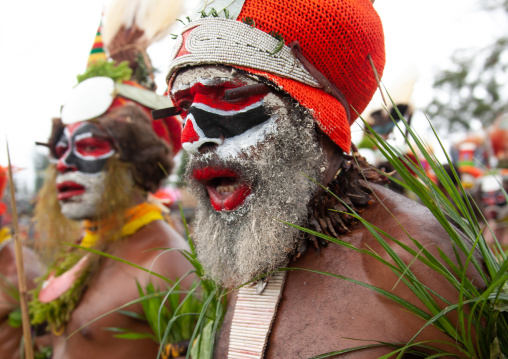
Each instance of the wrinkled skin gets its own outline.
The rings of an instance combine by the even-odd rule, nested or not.
[[[11,311],[20,305],[5,291],[3,280],[0,285],[0,358],[5,359],[19,359],[20,340],[22,336],[22,327],[16,328],[11,327],[8,322],[8,316]],[[16,264],[14,243],[10,242],[0,252],[0,274],[12,285],[17,288],[18,286],[18,281]],[[25,247],[23,250],[23,255],[25,266],[25,272],[28,290],[33,289],[34,285],[34,279],[43,274],[43,267],[34,253],[29,249]]]
[[[265,358],[306,358],[324,353],[372,343],[378,341],[401,343],[410,340],[425,322],[399,306],[373,291],[341,279],[302,270],[295,270],[288,273],[282,297],[274,324],[269,337]],[[361,215],[369,222],[416,250],[405,231],[418,240],[433,254],[439,258],[437,246],[451,258],[455,257],[447,235],[427,209],[406,198],[378,185],[370,184],[374,192],[375,203],[365,209]],[[288,266],[333,273],[373,285],[395,294],[421,307],[420,303],[412,293],[389,269],[368,255],[331,243],[319,253],[309,249],[301,258],[289,262]],[[214,95],[225,92],[220,87],[221,80],[216,82],[205,66],[181,70],[174,80],[172,92],[176,100],[182,100],[187,108],[191,108],[194,94],[186,95],[186,85],[198,82],[208,85],[208,90],[217,101],[223,101]],[[226,136],[208,135],[215,133],[209,127],[207,135],[205,131],[187,137],[188,147],[195,158],[190,161],[190,168],[201,159],[207,160],[223,153],[228,140]],[[422,282],[449,300],[456,301],[459,294],[449,284],[417,261],[412,266],[412,270]],[[218,212],[225,209],[215,206],[213,183],[205,176],[190,170],[190,179],[196,181],[194,188],[198,189],[198,209],[209,214],[214,207]],[[326,166],[321,179],[325,185],[332,179],[338,168],[338,153],[340,149],[324,136],[315,136],[315,141],[319,144]],[[350,235],[339,238],[361,249],[369,249],[390,260],[386,252],[366,228],[356,225]],[[232,292],[215,354],[215,358],[227,358],[230,327],[236,302],[236,292]],[[238,151],[238,157],[254,161],[258,158],[269,158],[263,152],[276,150],[269,146],[270,141],[278,141],[276,135],[264,139],[255,144],[252,157],[246,152]],[[385,348],[375,348],[347,354],[339,357],[371,359],[385,354],[393,350]],[[200,221],[198,212],[196,235],[202,241],[212,240],[210,236],[199,237],[199,233],[213,226],[219,217],[203,215]],[[423,331],[416,340],[441,340],[453,344],[453,339],[445,336],[438,330],[431,327]],[[230,209],[224,220],[235,220],[254,208],[250,202],[241,202],[241,206]],[[251,236],[229,238],[225,243],[237,243],[254,238],[256,230],[267,241],[275,240],[266,236],[267,225],[256,225]],[[230,261],[237,253],[218,249],[214,261]],[[392,247],[408,265],[414,258],[390,241]],[[205,270],[212,268],[212,279],[214,263],[202,253]],[[481,287],[482,281],[478,273],[470,272],[470,278]],[[441,348],[458,354],[458,350],[447,344],[436,344]],[[241,187],[242,179],[232,178],[226,183]],[[244,178],[255,194],[258,189],[252,179]],[[283,145],[275,148],[280,151],[291,151],[291,147]],[[227,236],[234,232],[225,230],[216,237]],[[278,217],[268,210],[262,217]],[[226,284],[228,280],[218,273],[219,281]],[[231,189],[220,191],[226,196],[231,196]],[[281,264],[287,257],[279,253]],[[345,338],[363,339],[367,342],[360,342]],[[295,186],[293,192],[302,191],[301,187]],[[216,175],[228,176],[227,170]],[[302,164],[310,158],[300,157]],[[252,271],[250,278],[260,273]],[[220,78],[224,77],[224,71],[219,72]],[[258,268],[262,272],[271,268]],[[198,142],[205,137],[210,140]],[[273,152],[274,157],[282,154]],[[199,192],[199,182],[203,186]],[[449,318],[456,320],[452,314]]]

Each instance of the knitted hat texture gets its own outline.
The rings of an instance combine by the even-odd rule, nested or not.
[[[169,88],[177,70],[184,67],[205,64],[220,64],[234,66],[253,74],[267,78],[309,110],[322,131],[344,150],[349,152],[351,144],[350,126],[371,100],[377,88],[377,83],[369,58],[370,54],[378,74],[382,77],[385,61],[384,38],[381,21],[370,0],[294,0],[290,2],[282,0],[246,0],[236,20],[222,21],[219,27],[217,18],[207,18],[192,22],[183,29],[174,52],[168,75]],[[347,111],[341,102],[322,88],[305,65],[295,57],[288,46],[296,41],[300,44],[302,56],[342,93],[350,107],[351,121],[347,117]],[[284,39],[285,45],[279,50],[275,32]],[[254,22],[253,27],[243,23],[245,30],[234,24],[242,21],[250,23]],[[228,38],[226,27],[233,29],[235,33]],[[199,27],[206,27],[207,32],[199,35]],[[255,35],[259,37],[254,42]]]

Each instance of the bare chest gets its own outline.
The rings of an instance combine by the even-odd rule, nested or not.
[[[118,263],[105,263],[95,275],[82,297],[77,307],[72,313],[64,334],[53,338],[54,358],[70,358],[74,359],[91,357],[107,350],[112,350],[110,358],[137,358],[137,354],[142,355],[141,349],[149,353],[153,352],[153,358],[157,352],[157,346],[155,342],[149,339],[137,340],[128,340],[115,337],[120,331],[138,333],[150,333],[149,324],[142,320],[136,319],[125,312],[129,312],[139,315],[144,315],[140,303],[130,304],[140,297],[136,285],[136,277],[127,269]]]
[[[375,294],[367,290],[363,291],[355,285],[336,279],[334,283],[326,278],[321,278],[317,275],[305,275],[301,278],[291,272],[288,276],[272,329],[269,335],[265,358],[309,358],[321,354],[364,345],[366,343],[349,339],[390,341],[394,340],[394,333],[389,328],[393,322],[388,319],[390,312]],[[226,358],[231,322],[236,302],[236,297],[231,299],[221,332],[215,358]],[[357,358],[370,358],[386,353],[390,351],[376,349],[374,354],[373,350],[357,355],[349,356]]]

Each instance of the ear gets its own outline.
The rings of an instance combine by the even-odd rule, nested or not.
[[[334,179],[337,172],[341,166],[344,160],[344,156],[343,155],[344,151],[319,129],[316,129],[317,133],[318,140],[320,144],[322,149],[326,156],[326,167],[324,175],[324,185],[327,185]]]
[[[50,136],[48,143],[49,143],[49,147],[51,154],[53,157],[57,157],[55,151],[55,147],[57,143],[61,137],[63,133],[65,126],[62,122],[61,118],[53,118],[52,121],[52,128]]]

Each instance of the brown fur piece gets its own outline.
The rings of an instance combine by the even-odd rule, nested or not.
[[[114,140],[120,153],[120,160],[131,163],[135,169],[134,178],[136,183],[139,187],[148,191],[155,192],[163,179],[167,177],[173,168],[172,151],[166,142],[157,136],[152,127],[151,121],[147,114],[139,107],[133,104],[129,104],[118,108],[99,118],[99,122]]]
[[[152,64],[146,50],[150,44],[148,40],[141,40],[144,35],[144,31],[133,24],[128,30],[123,26],[119,29],[115,36],[107,47],[109,53],[109,57],[114,60],[114,62],[118,64],[124,61],[128,61],[129,65],[133,72],[132,79],[144,86],[153,90],[155,90],[155,84]],[[147,78],[141,75],[145,71],[140,67],[145,67],[147,72]],[[142,60],[144,66],[138,62]]]

